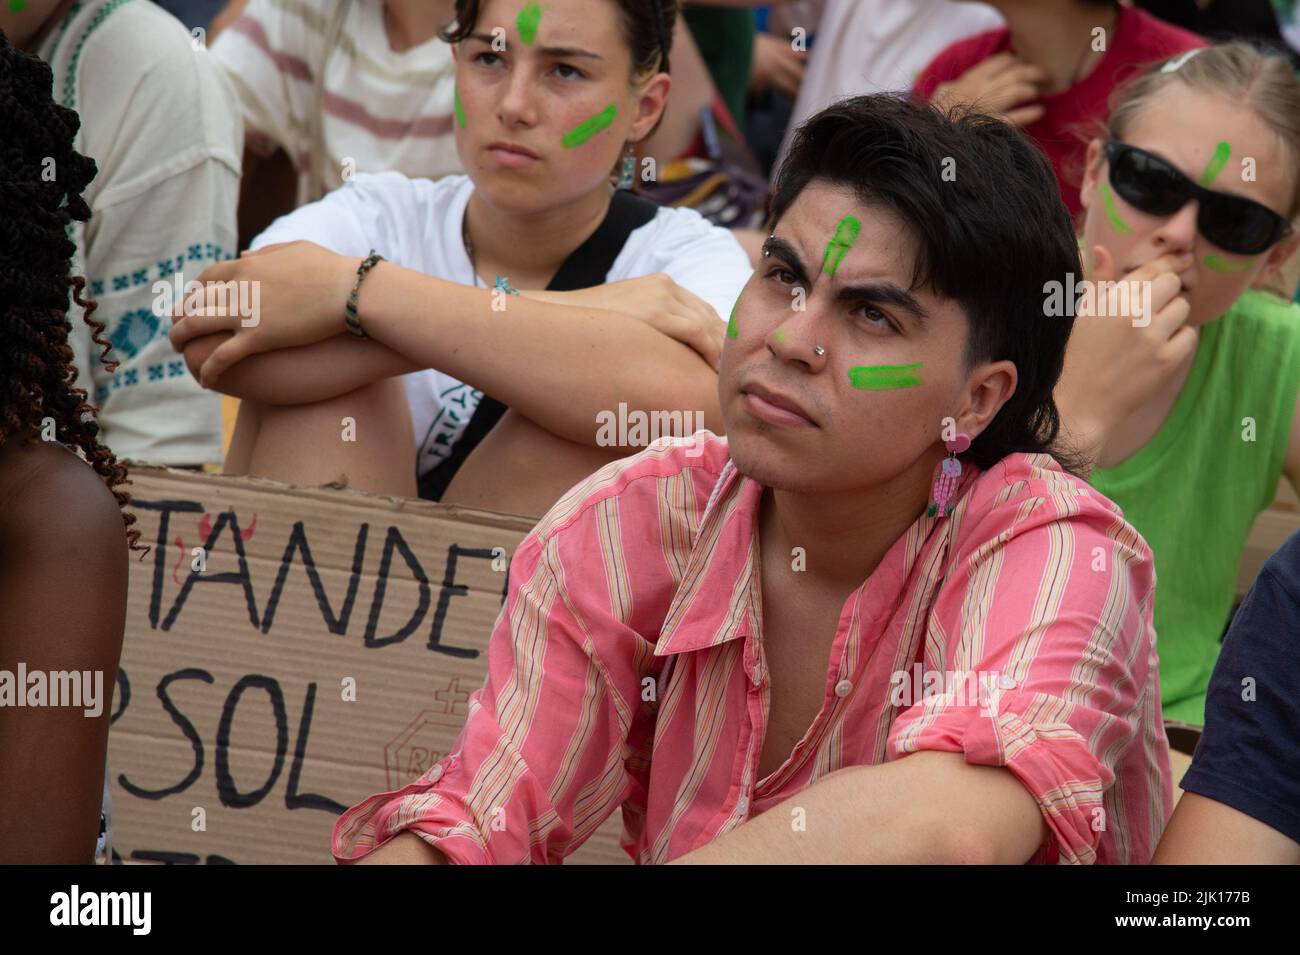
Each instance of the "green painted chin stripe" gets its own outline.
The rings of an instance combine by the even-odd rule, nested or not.
[[[1113,195],[1108,184],[1102,183],[1099,188],[1100,193],[1107,218],[1112,227],[1118,234],[1129,234],[1133,230],[1121,217],[1117,209]]]
[[[738,325],[736,321],[736,311],[738,307],[738,300],[733,306],[730,314],[726,332],[728,338],[737,338],[739,334]]]
[[[923,383],[911,370],[921,367],[922,363],[915,363],[906,365],[859,366],[848,369],[848,374],[852,387],[865,390],[891,390],[918,386]]]
[[[1245,271],[1252,267],[1255,261],[1255,257],[1238,260],[1228,260],[1212,254],[1205,257],[1204,264],[1213,270],[1226,273],[1233,273]]]
[[[540,21],[541,13],[540,6],[531,0],[523,8],[517,17],[516,26],[521,39],[526,44],[530,45],[534,42]]]
[[[617,112],[616,104],[611,103],[600,113],[586,120],[564,135],[562,142],[565,148],[573,148],[583,145],[597,133],[607,128],[612,124]]]
[[[457,123],[459,127],[464,128],[466,124],[465,114],[458,89],[454,90],[454,110]]]
[[[1231,148],[1229,142],[1221,141],[1217,145],[1214,153],[1201,176],[1200,184],[1205,187],[1210,186],[1226,165],[1231,155]]]
[[[841,219],[832,240],[828,244],[825,252],[822,271],[833,277],[846,253],[851,247],[858,236],[861,224],[857,218],[850,215]]]

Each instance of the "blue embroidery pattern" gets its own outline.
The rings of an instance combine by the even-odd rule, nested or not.
[[[134,268],[121,274],[99,279],[90,279],[91,296],[102,299],[109,284],[115,292],[127,291],[159,281],[175,282],[174,277],[189,263],[219,262],[235,258],[235,254],[213,242],[188,244],[185,251],[169,259],[159,260],[153,268]],[[135,308],[127,310],[108,326],[107,338],[112,344],[112,357],[127,365],[136,359],[152,341],[167,337],[171,324],[153,313],[152,308]],[[95,402],[101,405],[111,393],[125,387],[141,386],[186,376],[187,372],[183,358],[133,368],[121,367],[109,381],[95,389]],[[191,269],[193,279],[202,271],[201,267]],[[146,378],[140,378],[140,367],[145,369]]]

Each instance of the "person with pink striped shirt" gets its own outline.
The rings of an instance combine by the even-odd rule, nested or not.
[[[980,115],[948,116],[889,94],[841,100],[802,126],[777,179],[772,233],[732,315],[718,378],[727,437],[669,438],[600,470],[561,499],[513,554],[507,598],[489,645],[487,683],[474,694],[454,748],[415,783],[365,800],[337,820],[331,849],[340,862],[559,863],[620,808],[624,847],[638,863],[1147,863],[1172,807],[1168,750],[1162,726],[1152,610],[1155,583],[1150,549],[1117,508],[1067,469],[1076,465],[1055,445],[1059,421],[1052,397],[1073,319],[1045,316],[1044,285],[1079,271],[1079,251],[1049,163],[1014,126]]]

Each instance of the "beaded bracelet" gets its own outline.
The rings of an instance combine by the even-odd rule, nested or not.
[[[345,323],[348,331],[356,338],[365,339],[369,337],[362,328],[358,314],[357,305],[360,285],[366,274],[380,261],[384,261],[383,257],[377,254],[373,248],[363,261],[357,271],[357,277],[345,308]]]

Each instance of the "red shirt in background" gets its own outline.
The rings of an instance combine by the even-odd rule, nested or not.
[[[1046,153],[1056,174],[1063,198],[1072,215],[1077,216],[1080,210],[1079,192],[1087,146],[1097,122],[1104,122],[1109,114],[1108,99],[1115,87],[1151,63],[1162,61],[1186,50],[1208,45],[1200,36],[1170,24],[1136,8],[1122,7],[1107,41],[1107,51],[1092,72],[1068,89],[1041,97],[1036,101],[1046,109],[1043,116],[1024,130]],[[956,42],[940,53],[918,76],[913,92],[919,100],[928,100],[938,85],[957,79],[975,65],[1000,52],[1012,52],[1010,32],[1005,27]]]

